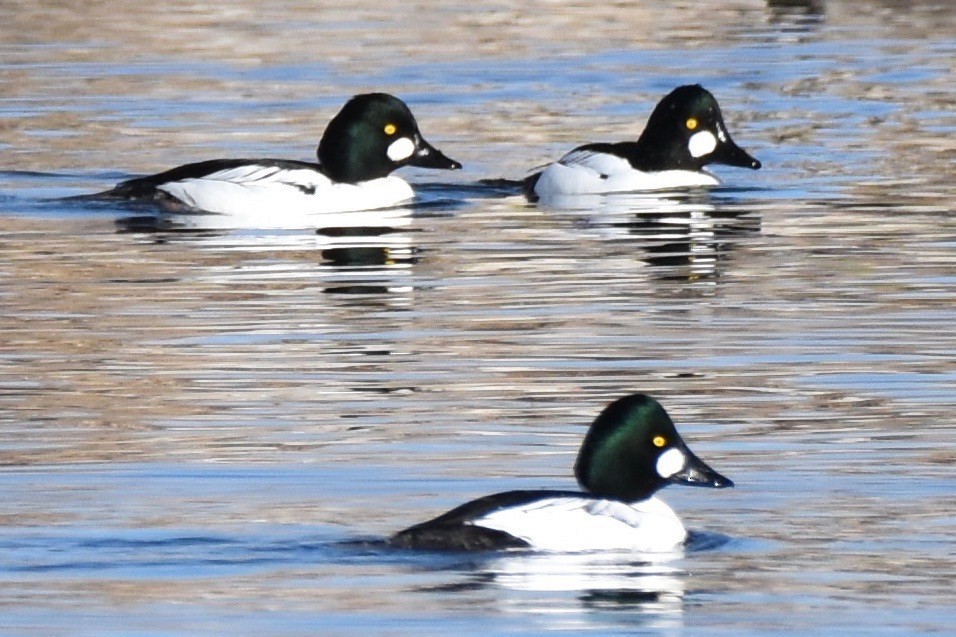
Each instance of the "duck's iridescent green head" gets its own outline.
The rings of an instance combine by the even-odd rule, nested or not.
[[[462,164],[449,158],[425,140],[419,130],[417,122],[406,104],[395,96],[383,93],[370,93],[353,97],[330,122],[323,135],[317,153],[323,172],[336,182],[353,183],[384,177],[403,166],[444,169],[460,169]]]
[[[678,434],[670,417],[657,401],[644,394],[631,394],[613,402],[605,408],[592,424],[582,444],[574,469],[576,478],[583,489],[595,496],[629,502],[645,499],[661,488],[671,483],[720,488],[733,486],[733,482],[715,471],[693,454]]]
[[[761,162],[739,147],[731,138],[724,122],[720,108],[714,96],[700,85],[685,85],[675,89],[659,102],[652,113],[640,138],[637,143],[647,156],[643,160],[674,168],[698,170],[711,163],[719,163],[757,170],[761,167]]]

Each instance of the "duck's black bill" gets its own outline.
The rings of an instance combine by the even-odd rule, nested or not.
[[[458,162],[449,158],[440,151],[423,139],[420,139],[416,150],[408,161],[408,165],[425,168],[444,169],[461,169],[462,165]]]
[[[728,141],[720,146],[716,152],[713,161],[737,167],[750,168],[756,170],[761,168],[761,162],[745,151],[728,138]]]
[[[685,467],[668,478],[670,483],[715,488],[725,488],[734,486],[732,480],[718,473],[688,450],[684,449],[686,460]]]

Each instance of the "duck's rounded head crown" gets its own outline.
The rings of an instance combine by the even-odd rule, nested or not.
[[[721,163],[734,166],[756,169],[761,168],[761,163],[741,148],[731,139],[724,122],[720,108],[714,96],[699,84],[679,86],[661,100],[654,109],[638,142],[639,146],[652,155],[659,155],[658,159],[670,167],[698,170],[709,163]]]
[[[422,137],[415,119],[407,105],[398,98],[386,93],[370,93],[354,96],[329,123],[320,142],[317,153],[322,170],[334,181],[352,183],[385,177],[398,168],[408,165],[432,168],[458,169],[461,165],[445,156]]]
[[[691,452],[677,432],[673,422],[662,406],[655,399],[643,394],[631,394],[613,402],[602,411],[591,426],[582,444],[574,469],[575,475],[582,488],[597,497],[632,502],[650,497],[654,492],[670,483],[675,483],[720,488],[734,485],[732,481],[713,470]]]

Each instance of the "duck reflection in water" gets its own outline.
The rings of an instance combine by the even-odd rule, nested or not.
[[[609,242],[621,242],[639,247],[638,257],[646,263],[659,268],[658,274],[664,279],[695,280],[715,277],[720,274],[720,266],[737,242],[759,234],[762,220],[749,203],[722,201],[709,192],[674,193],[639,193],[577,196],[551,201],[546,207],[550,213],[573,217],[577,230]]]
[[[592,628],[602,612],[626,613],[627,622],[650,628],[681,628],[682,622],[687,572],[678,565],[682,552],[666,553],[636,558],[608,552],[573,553],[531,553],[488,553],[473,557],[464,563],[458,560],[444,563],[442,570],[447,570],[453,579],[445,584],[417,588],[415,592],[437,594],[479,592],[504,611],[533,612],[541,629]]]
[[[400,274],[407,274],[410,268],[418,262],[420,249],[412,243],[412,234],[407,227],[412,221],[409,213],[400,224],[395,223],[393,227],[371,226],[322,227],[315,232],[321,243],[320,254],[324,266],[334,271],[336,279],[323,289],[328,294],[351,295],[386,294],[398,291],[407,291],[408,286],[396,285],[395,277]]]
[[[161,244],[175,243],[231,255],[231,265],[215,268],[208,277],[225,282],[241,281],[247,284],[257,279],[266,282],[319,277],[323,284],[323,291],[330,294],[377,295],[407,291],[409,269],[418,261],[420,250],[413,242],[414,232],[411,227],[415,210],[409,207],[382,210],[329,214],[322,217],[326,225],[317,229],[233,228],[223,224],[227,219],[219,215],[192,212],[180,214],[147,215],[123,218],[117,221],[119,232],[142,235],[144,241]]]

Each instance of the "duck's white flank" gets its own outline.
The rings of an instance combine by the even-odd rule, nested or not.
[[[583,150],[576,150],[569,153],[543,171],[534,188],[537,195],[544,198],[556,195],[599,194],[605,193],[677,189],[686,187],[719,185],[719,180],[713,175],[705,171],[669,170],[654,172],[644,172],[634,169],[626,159],[612,154]]]
[[[527,541],[535,549],[559,552],[573,552],[599,550],[627,550],[641,552],[667,552],[680,548],[687,536],[686,530],[672,509],[662,501],[653,497],[633,504],[582,497],[554,497],[524,505],[497,510],[472,521],[473,525],[500,530]]]
[[[250,164],[195,178],[162,184],[157,187],[191,207],[209,212],[228,215],[239,223],[246,217],[259,220],[259,226],[265,220],[270,227],[294,228],[316,226],[315,215],[391,207],[414,198],[414,193],[409,184],[400,178],[392,176],[352,184],[332,182],[328,177],[318,171],[306,169],[285,169],[272,166]]]

